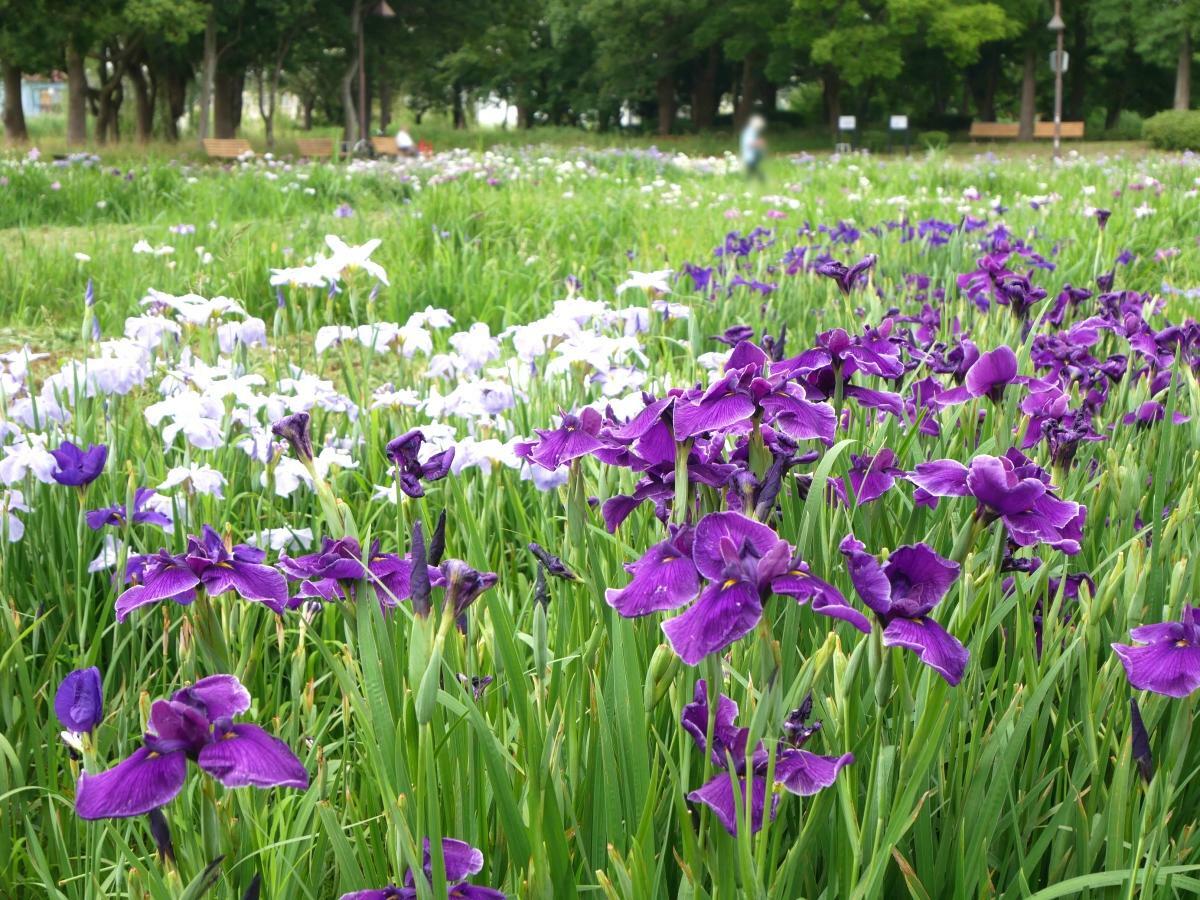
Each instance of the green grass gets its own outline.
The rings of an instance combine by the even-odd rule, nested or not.
[[[315,431],[351,438],[357,466],[329,476],[360,537],[404,553],[411,523],[448,511],[448,553],[500,578],[469,611],[468,637],[450,633],[429,722],[418,720],[413,623],[405,607],[385,620],[374,603],[322,611],[311,625],[224,595],[213,603],[237,670],[256,701],[248,716],[296,749],[312,777],[308,791],[224,791],[192,767],[185,791],[166,808],[184,886],[223,854],[212,896],[239,897],[257,872],[266,897],[323,898],[401,880],[427,834],[459,837],[482,849],[486,863],[476,880],[518,897],[1177,897],[1200,891],[1200,751],[1193,735],[1194,701],[1139,694],[1157,765],[1149,785],[1131,764],[1129,686],[1110,645],[1136,624],[1172,617],[1197,595],[1200,384],[1179,364],[1170,402],[1192,421],[1142,430],[1117,424],[1058,480],[1062,496],[1090,507],[1079,556],[1037,548],[1046,565],[1005,593],[999,525],[985,531],[937,616],[972,652],[965,680],[952,689],[911,655],[777,598],[768,606],[769,635],[755,633],[732,647],[722,684],[755,736],[775,740],[785,715],[811,689],[822,728],[809,750],[856,755],[835,786],[808,799],[784,795],[776,821],[737,839],[683,798],[714,773],[678,724],[696,678],[722,679],[720,663],[652,669],[661,619],[621,620],[602,599],[663,529],[644,506],[613,536],[583,500],[630,490],[629,476],[584,459],[571,486],[544,493],[503,466],[449,478],[397,507],[371,499],[393,477],[383,444],[427,419],[409,408],[369,410],[379,383],[447,394],[454,384],[430,377],[425,356],[375,355],[351,343],[318,358],[311,341],[321,325],[404,320],[430,304],[497,331],[545,315],[576,275],[582,296],[632,306],[645,296],[613,293],[628,271],[707,264],[728,231],[774,226],[781,237],[745,273],[781,283],[766,301],[742,288],[713,302],[678,283],[692,319],[657,323],[641,338],[654,390],[706,380],[695,356],[720,347],[706,338],[738,323],[789,334],[789,353],[811,347],[816,331],[878,322],[892,304],[919,311],[904,295],[904,274],[919,272],[947,291],[944,335],[956,315],[981,347],[1016,344],[1022,373],[1033,374],[1028,344],[1005,311],[983,315],[954,288],[954,275],[972,270],[982,232],[956,232],[943,247],[867,228],[902,218],[957,221],[1002,200],[1013,231],[1058,265],[1033,277],[1054,296],[1064,283],[1089,284],[1125,248],[1138,259],[1117,273],[1120,290],[1200,286],[1200,211],[1194,162],[1139,152],[1050,163],[1018,159],[771,160],[766,184],[679,168],[640,156],[504,147],[487,164],[456,179],[431,184],[438,162],[408,182],[387,167],[352,173],[339,165],[218,168],[119,155],[94,168],[0,164],[0,352],[28,343],[53,357],[35,364],[35,381],[82,354],[83,290],[92,279],[102,334],[117,337],[149,289],[235,298],[266,321],[272,347],[235,354],[272,391],[296,364],[326,379],[364,411],[356,418],[318,412]],[[105,766],[136,748],[149,705],[210,668],[194,633],[196,611],[163,603],[116,624],[109,573],[87,574],[102,537],[79,525],[81,505],[73,490],[25,478],[25,538],[0,545],[0,895],[179,897],[179,885],[156,858],[145,818],[84,824],[71,809],[79,767],[60,741],[51,701],[62,676],[82,664],[102,667],[107,715],[94,738]],[[207,522],[241,540],[270,527],[330,529],[313,492],[275,496],[234,440],[212,451],[164,444],[142,414],[183,349],[174,347],[145,386],[123,397],[80,399],[66,428],[49,427],[51,447],[65,434],[111,446],[106,473],[88,489],[86,508],[111,504],[184,462],[206,462],[226,475],[224,499],[181,494],[175,531],[129,528],[130,551],[183,550],[185,536]],[[874,552],[923,539],[947,557],[972,516],[966,499],[922,509],[903,483],[874,505],[828,507],[820,490],[785,489],[777,530],[857,605],[837,544],[851,530]],[[1013,393],[976,435],[974,404],[945,413],[937,439],[861,415],[806,473],[842,475],[850,455],[890,446],[907,469],[924,460],[1002,451],[1023,418]],[[858,243],[831,249],[843,261],[878,252],[875,287],[843,299],[826,279],[768,273],[804,223],[832,225],[843,219],[863,229]],[[322,251],[327,232],[356,244],[375,237],[391,283],[375,296],[361,272],[336,296],[290,289],[280,310],[267,272]],[[517,435],[557,425],[557,413],[600,396],[581,366],[561,380],[538,373],[507,415]],[[1049,597],[1042,654],[1035,653],[1032,607],[1049,578],[1086,570],[1097,586],[1076,608]],[[552,581],[549,608],[536,604],[532,540],[567,560],[582,581]],[[1104,426],[1147,399],[1146,381],[1113,386]],[[199,327],[183,340],[207,364],[217,360],[214,335]],[[458,684],[457,673],[496,677],[478,701]],[[1103,235],[1083,210],[1091,203],[1114,209]],[[1169,296],[1165,315],[1184,320],[1197,301]],[[176,250],[160,258],[131,252],[139,239]],[[1034,211],[1029,198],[1059,195]],[[1133,191],[1149,175],[1162,186]]]

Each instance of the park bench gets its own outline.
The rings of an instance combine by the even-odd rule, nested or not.
[[[1019,132],[1019,125],[1015,123],[1008,123],[973,121],[970,126],[968,135],[971,140],[980,140],[1017,139]]]
[[[377,135],[371,138],[373,151],[376,156],[385,157],[395,157],[400,155],[393,136]],[[416,151],[418,156],[427,157],[433,155],[433,145],[423,140],[417,143]]]
[[[1017,123],[976,122],[971,123],[969,137],[973,140],[985,140],[1018,139],[1020,127]],[[1060,134],[1063,139],[1082,139],[1084,135],[1084,121],[1063,121],[1060,126]],[[1052,139],[1054,134],[1054,123],[1050,121],[1037,121],[1034,126],[1034,139]]]
[[[1062,121],[1060,125],[1060,135],[1062,139],[1076,138],[1081,140],[1084,136],[1084,121]],[[1054,122],[1039,121],[1035,124],[1034,137],[1038,139],[1052,139],[1054,135]]]
[[[398,155],[397,146],[394,137],[386,135],[378,135],[371,138],[372,147],[375,155],[380,156],[394,156]]]
[[[324,159],[332,157],[334,150],[332,138],[296,138],[296,144],[300,155],[311,159]]]
[[[236,159],[253,151],[249,141],[242,139],[213,139],[205,138],[202,144],[208,157],[216,159]]]

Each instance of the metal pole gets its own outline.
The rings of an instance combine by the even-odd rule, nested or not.
[[[1053,154],[1055,159],[1059,159],[1061,155],[1062,94],[1063,88],[1063,73],[1064,29],[1060,28],[1057,32],[1057,52],[1055,70],[1055,98],[1053,144]],[[1061,0],[1055,0],[1055,18],[1061,21]]]
[[[360,6],[359,11],[359,139],[366,144],[367,134],[367,68],[366,59],[367,51],[365,38],[362,34],[362,19],[366,19],[366,10]],[[1058,43],[1062,43],[1061,35],[1058,39]]]

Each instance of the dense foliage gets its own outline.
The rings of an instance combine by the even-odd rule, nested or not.
[[[1158,149],[1181,151],[1185,150],[1200,151],[1200,111],[1173,110],[1160,113],[1147,120],[1144,126],[1144,136]]]
[[[383,4],[369,0],[88,0],[0,0],[0,58],[7,80],[31,72],[65,71],[75,99],[67,112],[70,138],[82,144],[90,111],[96,141],[115,139],[124,117],[142,140],[156,134],[174,140],[184,111],[207,136],[232,137],[241,124],[247,94],[272,131],[280,90],[300,98],[300,124],[335,123],[353,137],[359,128],[358,32],[365,34],[367,121],[386,130],[401,106],[419,122],[428,111],[445,112],[457,126],[466,126],[473,100],[490,97],[513,105],[518,125],[570,125],[604,130],[633,122],[662,134],[740,124],[756,107],[798,125],[828,127],[840,113],[856,114],[862,127],[885,128],[890,113],[905,113],[921,129],[959,132],[973,119],[1018,121],[1029,138],[1036,118],[1052,117],[1053,78],[1046,60],[1053,43],[1050,0],[822,0],[445,0]],[[1065,118],[1086,121],[1091,134],[1129,133],[1121,114],[1146,116],[1165,108],[1188,109],[1200,0],[1082,0],[1066,4],[1064,42],[1072,62],[1065,77]],[[9,137],[22,138],[26,123],[6,118]]]

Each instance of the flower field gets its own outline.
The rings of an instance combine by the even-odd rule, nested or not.
[[[686,898],[1176,897],[1200,893],[1200,744],[1193,731],[1200,672],[1200,324],[1200,157],[1144,155],[1047,160],[799,158],[773,160],[764,183],[744,181],[734,160],[635,150],[531,148],[337,166],[256,157],[227,166],[14,157],[0,162],[0,896]]]

